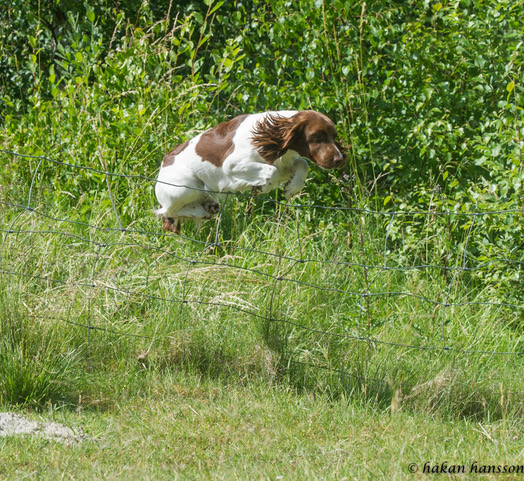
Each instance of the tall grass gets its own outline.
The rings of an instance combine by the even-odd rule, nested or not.
[[[34,297],[24,290],[31,288],[26,284],[18,283],[16,278],[8,280],[4,278],[0,283],[0,298],[2,302],[0,308],[0,405],[12,405],[40,407],[48,403],[57,404],[70,403],[77,387],[76,383],[81,376],[79,369],[83,346],[73,341],[74,332],[69,332],[57,323],[48,321],[35,312]]]
[[[340,224],[340,213],[305,207],[295,208],[274,203],[271,199],[246,200],[229,198],[220,222],[208,221],[199,232],[186,223],[182,237],[161,234],[157,220],[147,210],[125,231],[105,230],[116,226],[115,212],[100,194],[101,203],[88,215],[91,226],[70,222],[66,213],[45,203],[45,190],[34,184],[35,212],[3,207],[3,231],[2,268],[11,273],[3,276],[2,350],[2,403],[35,403],[110,398],[111,382],[128,383],[143,369],[161,372],[170,369],[241,382],[254,378],[290,386],[301,392],[324,393],[335,399],[344,397],[385,410],[400,409],[454,418],[495,419],[524,413],[524,405],[517,393],[523,390],[520,357],[489,352],[522,350],[522,334],[511,322],[514,313],[502,306],[477,304],[492,301],[490,292],[468,282],[466,273],[433,267],[393,270],[402,259],[389,250],[397,244],[384,242],[389,224],[372,214],[344,211],[345,223]],[[442,244],[429,237],[423,254],[430,265],[439,266]],[[454,252],[449,263],[460,265],[463,252]]]

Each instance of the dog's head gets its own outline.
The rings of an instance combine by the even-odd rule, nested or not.
[[[302,111],[290,117],[284,117],[270,114],[258,124],[254,132],[253,143],[261,156],[269,162],[273,162],[288,150],[294,150],[301,156],[307,158],[324,169],[331,169],[342,166],[343,156],[340,148],[336,141],[336,130],[334,124],[326,115],[313,111]]]

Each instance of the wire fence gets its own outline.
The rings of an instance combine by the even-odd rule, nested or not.
[[[470,346],[457,345],[449,327],[455,309],[506,309],[521,319],[524,312],[523,302],[482,297],[483,289],[461,289],[462,277],[511,269],[521,275],[524,263],[519,245],[514,258],[503,257],[476,259],[470,255],[473,238],[486,229],[485,220],[497,216],[504,220],[510,215],[522,223],[524,208],[469,212],[429,210],[409,211],[381,211],[356,207],[284,202],[266,195],[260,202],[272,208],[270,217],[286,238],[293,238],[293,248],[266,242],[242,243],[233,238],[225,240],[222,231],[226,214],[236,202],[253,202],[251,196],[240,193],[227,193],[213,225],[206,234],[178,235],[161,231],[160,224],[149,211],[142,214],[142,221],[126,221],[122,213],[127,201],[122,201],[111,184],[116,180],[138,183],[150,193],[157,179],[142,175],[117,173],[48,158],[1,150],[3,156],[18,159],[27,179],[31,161],[30,185],[5,186],[2,190],[0,228],[2,234],[0,274],[5,278],[38,283],[51,288],[41,292],[42,302],[35,304],[35,318],[56,320],[87,331],[154,340],[156,336],[137,332],[127,324],[125,329],[115,328],[107,316],[95,310],[96,292],[166,305],[179,305],[178,316],[182,316],[187,305],[202,306],[209,310],[229,309],[248,318],[321,336],[349,340],[367,345],[430,351],[445,351],[474,355],[523,355],[518,341],[513,349],[476,349],[479,339],[471,340]],[[463,237],[458,245],[450,245],[446,263],[414,262],[398,255],[398,226],[420,219],[428,225],[423,246],[439,242],[438,218],[445,219],[448,229],[461,223]],[[57,215],[65,210],[57,207],[52,182],[44,174],[53,166],[73,178],[81,172],[97,176],[99,186],[105,184],[104,194],[108,204],[95,214],[78,206],[70,216]],[[389,322],[395,307],[390,307],[388,316],[371,305],[376,300],[412,300],[430,309],[437,337],[419,336],[417,343],[381,337],[380,327]],[[255,305],[248,295],[221,293],[222,283],[208,289],[214,296],[204,296],[190,280],[192,270],[199,268],[209,273],[214,269],[248,276],[253,289],[265,290],[265,305]],[[335,231],[335,236],[351,236],[342,250],[333,250],[323,257],[311,246],[313,235],[306,235],[312,213],[348,216],[351,222]],[[331,299],[340,306],[324,312],[324,317],[330,317],[328,329],[322,322],[300,319],[285,307],[287,297],[305,291]],[[88,300],[86,313],[80,316],[88,322],[79,322],[73,308],[67,309],[62,305],[58,315],[47,314],[48,306],[59,288],[82,290]],[[405,275],[411,272],[437,278],[441,288],[424,290],[387,288],[392,281],[384,276]],[[131,249],[141,249],[145,266],[148,259],[154,259],[152,267],[131,266],[132,275],[124,275],[111,264],[112,258]],[[159,259],[167,266],[176,266],[173,289],[159,288],[159,280],[166,271]],[[58,238],[59,251],[49,252],[34,240],[38,238]],[[332,278],[317,278],[313,275],[303,276],[298,271],[318,269],[320,265]],[[366,244],[378,233],[373,245],[380,243],[380,252]],[[71,257],[83,255],[86,262],[71,261]],[[52,261],[52,267],[44,260],[47,255]],[[402,258],[406,265],[398,265]]]

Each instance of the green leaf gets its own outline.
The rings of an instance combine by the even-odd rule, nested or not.
[[[193,12],[194,17],[196,21],[199,25],[203,24],[204,20],[204,19],[200,12]]]
[[[501,145],[499,144],[498,144],[494,146],[491,153],[493,157],[497,157],[500,153],[501,149]]]
[[[212,14],[219,8],[224,4],[224,1],[219,1],[211,10],[209,14],[211,15]]]
[[[507,84],[506,89],[510,94],[513,90],[515,85],[513,81],[511,81]]]

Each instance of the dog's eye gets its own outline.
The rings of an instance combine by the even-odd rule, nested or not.
[[[327,134],[324,132],[318,132],[314,134],[312,138],[313,142],[319,143],[326,142],[327,140]]]

